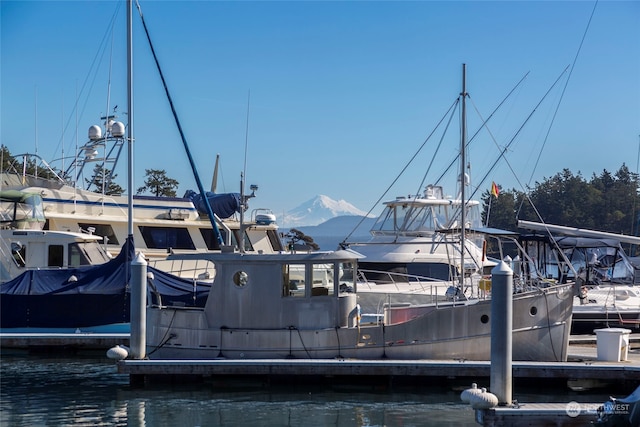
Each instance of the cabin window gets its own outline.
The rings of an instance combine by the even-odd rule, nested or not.
[[[62,267],[64,258],[64,247],[61,245],[49,245],[48,250],[48,267]]]
[[[245,230],[244,235],[244,251],[247,252],[252,252],[254,251],[252,243]],[[238,242],[240,241],[240,230],[234,230],[233,232],[235,236],[236,240],[236,247],[240,246]]]
[[[212,228],[199,228],[200,232],[206,245],[209,250],[220,250],[220,245],[217,238],[214,233]],[[223,229],[219,229],[223,242],[226,242],[227,238],[227,231]],[[236,242],[231,242],[233,246],[237,246]],[[234,237],[232,233],[233,238]]]
[[[194,245],[187,228],[163,227],[156,227],[140,226],[139,229],[148,248],[153,249],[195,249]]]
[[[68,253],[68,267],[76,267],[84,265],[100,264],[109,260],[105,253],[101,248],[98,242],[87,242],[83,243],[73,243],[69,244]]]
[[[333,264],[321,263],[323,264],[313,264],[311,274],[312,280],[311,295],[312,297],[321,296],[334,295],[334,279],[335,265]]]
[[[339,269],[339,286],[338,291],[341,293],[351,293],[355,291],[354,275],[355,263],[341,263]]]
[[[305,297],[306,289],[306,266],[303,264],[292,264],[288,265],[283,265],[283,297],[294,297],[301,298]]]
[[[81,223],[77,223],[81,230],[87,231],[91,228],[96,229],[93,233],[94,235],[105,237],[107,244],[112,245],[121,245],[115,234],[111,225],[109,224],[101,224]]]
[[[272,247],[276,252],[285,250],[284,249],[281,239],[280,239],[278,234],[276,230],[267,230],[267,236],[270,242]]]
[[[455,266],[445,263],[424,263],[416,262],[407,264],[407,273],[411,276],[419,276],[419,278],[427,278],[446,281],[453,280],[457,275]]]

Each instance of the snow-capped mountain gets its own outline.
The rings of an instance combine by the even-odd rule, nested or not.
[[[372,217],[368,218],[362,216],[350,215],[336,217],[316,226],[304,226],[296,227],[297,230],[312,238],[315,243],[318,244],[321,250],[333,250],[337,249],[340,242],[342,242],[349,236],[348,242],[363,242],[368,241],[371,237],[369,231],[377,219]]]
[[[318,195],[284,214],[284,218],[278,217],[278,223],[282,229],[287,229],[304,226],[312,226],[320,224],[332,218],[340,216],[366,216],[366,212],[360,210],[344,200],[336,201],[324,195]]]

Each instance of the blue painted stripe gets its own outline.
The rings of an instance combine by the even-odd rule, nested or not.
[[[112,202],[108,202],[77,200],[74,202],[73,200],[50,198],[43,198],[43,202],[48,202],[60,204],[78,204],[88,206],[94,206],[99,207],[103,206],[112,207],[117,207],[126,210],[128,205],[124,204],[120,204]],[[133,207],[137,209],[181,209],[186,210],[192,212],[196,212],[195,207],[170,206],[164,205],[140,205],[134,203]]]

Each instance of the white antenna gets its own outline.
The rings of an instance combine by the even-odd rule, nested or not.
[[[247,110],[246,119],[245,140],[245,152],[244,159],[243,172],[246,180],[247,157],[248,147],[248,133],[249,119],[250,97],[250,90],[248,91]]]
[[[62,103],[61,124],[61,147],[62,161],[62,168],[63,172],[65,170],[64,163],[64,157],[65,159],[64,150],[64,145],[65,147],[64,140],[64,96],[62,93]]]
[[[77,106],[78,96],[78,83],[76,79],[76,94],[75,117],[75,146],[73,162],[74,168],[74,177],[77,177],[77,170],[78,164],[77,166],[78,146],[78,110]],[[74,212],[76,212],[77,203],[77,179],[74,179],[74,195],[73,199],[74,207]],[[63,166],[62,172],[65,171]],[[67,177],[64,177],[66,182]]]
[[[243,170],[241,174],[240,191],[241,202],[240,215],[240,251],[244,253],[245,239],[244,213],[247,208],[247,201],[248,197],[245,196],[244,191],[246,176],[247,153],[248,149],[248,130],[249,116],[250,94],[250,89],[248,93],[247,110],[246,126],[245,135],[245,150]]]

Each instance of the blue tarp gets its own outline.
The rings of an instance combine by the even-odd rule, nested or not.
[[[231,217],[236,212],[240,213],[241,206],[239,193],[226,193],[218,194],[210,192],[205,193],[214,214],[223,219]],[[191,190],[187,190],[184,197],[190,199],[200,214],[207,214],[205,202],[201,195]]]
[[[129,237],[118,256],[105,264],[58,270],[29,270],[11,281],[0,285],[0,328],[40,327],[45,328],[78,328],[116,323],[129,322],[130,316],[130,291],[127,286],[130,270],[129,264],[134,254],[133,240]],[[152,272],[154,277],[148,284],[150,294],[154,288],[160,295],[164,305],[204,306],[210,288],[209,284],[199,282],[195,284],[190,280],[185,280],[150,267],[148,271]],[[68,281],[73,276],[78,280]]]

